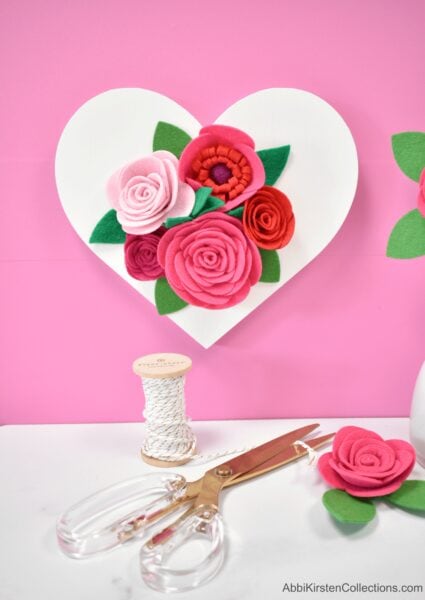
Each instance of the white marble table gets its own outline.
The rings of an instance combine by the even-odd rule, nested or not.
[[[177,594],[176,598],[194,600],[261,600],[320,598],[386,599],[423,598],[425,594],[425,520],[380,503],[377,519],[362,528],[337,524],[321,505],[321,494],[328,488],[304,458],[296,463],[225,491],[221,508],[226,525],[228,545],[225,565],[215,579],[195,591]],[[80,561],[69,559],[58,550],[55,535],[55,519],[67,507],[88,494],[117,481],[155,470],[141,461],[138,453],[143,435],[143,424],[95,424],[89,425],[9,426],[0,427],[0,478],[2,485],[0,503],[0,600],[116,600],[157,599],[165,596],[146,587],[138,573],[138,544],[127,546],[103,556]],[[309,422],[309,420],[263,420],[257,421],[195,422],[192,426],[198,437],[198,448],[205,453],[227,448],[255,445]],[[293,583],[338,584],[423,585],[423,593],[359,593],[283,592],[284,585]],[[374,429],[386,438],[401,437],[408,439],[408,419],[351,419],[349,423]],[[174,469],[193,479],[215,463],[206,465],[186,466]],[[321,419],[321,432],[328,433],[349,422],[342,419]],[[425,479],[425,470],[418,465],[411,477]]]

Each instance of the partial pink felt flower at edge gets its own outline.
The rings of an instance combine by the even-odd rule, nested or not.
[[[202,128],[198,137],[192,140],[185,148],[180,158],[179,171],[180,179],[190,184],[195,190],[201,187],[211,187],[213,195],[223,200],[226,205],[221,209],[226,212],[238,206],[265,184],[265,173],[263,163],[256,153],[254,142],[250,136],[238,129],[229,126],[219,125],[211,125]]]
[[[414,447],[404,440],[385,440],[375,432],[354,426],[347,426],[339,430],[334,439],[332,452],[325,453],[319,458],[318,466],[320,473],[327,482],[335,488],[344,490],[350,495],[360,497],[374,497],[387,495],[397,490],[413,469],[416,457]]]
[[[421,213],[424,218],[425,218],[425,168],[424,168],[421,174],[419,181],[418,207],[419,212]]]

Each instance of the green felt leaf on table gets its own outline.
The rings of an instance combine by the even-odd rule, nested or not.
[[[384,497],[384,499],[398,507],[408,509],[410,510],[425,511],[425,480],[409,480],[404,482],[398,490]]]
[[[191,137],[184,131],[176,126],[166,122],[159,121],[154,132],[153,147],[153,151],[162,150],[166,150],[174,154],[179,159],[183,150],[191,140]]]
[[[187,303],[183,300],[173,291],[165,277],[161,277],[156,281],[155,290],[155,303],[159,314],[164,315],[176,312],[187,306]]]
[[[277,180],[281,174],[287,162],[290,151],[290,144],[285,146],[277,147],[258,151],[257,154],[260,158],[264,167],[266,176],[265,183],[267,185],[273,185]]]
[[[125,242],[126,238],[126,235],[117,219],[117,215],[116,210],[112,209],[107,212],[97,224],[94,229],[89,239],[89,243],[121,244]]]
[[[409,177],[415,181],[419,181],[420,174],[425,167],[425,132],[403,132],[392,136],[392,147],[394,156],[401,170]]]
[[[332,516],[337,520],[344,523],[366,523],[370,521],[375,517],[376,511],[375,506],[371,500],[363,498],[357,498],[347,494],[344,490],[332,489],[323,494],[322,501],[325,507]]]
[[[277,251],[273,250],[266,250],[259,248],[260,253],[262,262],[262,271],[260,279],[261,282],[274,283],[280,281],[280,260]]]
[[[236,218],[241,219],[242,219],[244,208],[243,206],[240,206],[228,212],[227,214]]]
[[[405,259],[418,257],[425,255],[425,219],[416,208],[402,217],[396,224],[391,233],[387,247],[387,256],[393,258]]]

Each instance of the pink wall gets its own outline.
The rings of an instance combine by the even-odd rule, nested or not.
[[[143,394],[130,368],[134,358],[154,351],[175,351],[189,354],[195,363],[187,384],[188,412],[194,418],[356,415],[407,415],[416,372],[425,357],[425,259],[396,261],[385,258],[386,239],[396,219],[415,206],[416,186],[401,173],[392,158],[389,138],[395,131],[425,129],[424,44],[425,2],[421,0],[263,0],[166,1],[126,0],[24,0],[0,4],[1,113],[1,183],[0,246],[1,306],[0,375],[1,423],[123,421],[140,419]],[[360,164],[359,188],[353,209],[339,234],[321,256],[208,351],[198,345],[104,265],[81,243],[62,211],[55,188],[53,166],[56,142],[67,120],[84,101],[106,89],[126,86],[150,88],[166,94],[187,107],[202,123],[209,123],[232,102],[257,89],[276,86],[304,88],[322,96],[344,116],[357,142]]]

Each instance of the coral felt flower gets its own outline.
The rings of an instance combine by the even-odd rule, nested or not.
[[[288,244],[293,235],[295,227],[295,220],[291,204],[288,198],[279,190],[270,186],[265,186],[260,189],[250,198],[246,202],[244,206],[243,219],[243,223],[244,229],[248,237],[253,240],[258,247],[269,250],[282,248]]]
[[[126,268],[128,272],[133,278],[144,281],[151,280],[155,280],[164,275],[163,268],[159,265],[157,255],[157,250],[160,239],[166,230],[161,228],[155,232],[140,236],[136,235],[127,234],[124,247],[125,261]]]
[[[345,491],[352,496],[365,497],[373,497],[387,495],[398,489],[413,469],[415,462],[415,452],[412,445],[402,440],[384,440],[376,433],[359,427],[349,426],[339,430],[334,439],[332,452],[326,453],[320,457],[318,465],[319,471],[327,482],[334,487]]]
[[[167,218],[181,217],[189,215],[194,205],[195,197],[193,189],[187,184],[178,180],[178,159],[168,151],[157,151],[125,166],[112,176],[107,185],[107,192],[111,203],[117,212],[117,218],[124,231],[131,234],[140,235],[146,234],[157,230]]]
[[[418,209],[424,218],[425,216],[425,167],[420,175],[419,184],[418,205]]]
[[[259,250],[245,235],[239,220],[220,212],[213,212],[200,216],[195,220],[169,229],[160,241],[158,248],[158,259],[165,272],[168,283],[178,296],[190,304],[211,309],[218,309],[230,307],[242,301],[248,295],[250,288],[258,282],[262,268]]]
[[[232,127],[219,125],[211,125],[200,129],[200,135],[188,144],[180,157],[179,174],[180,179],[190,184],[195,190],[201,187],[211,187],[213,195],[225,201],[224,211],[228,211],[242,203],[264,184],[265,176],[263,164],[254,149],[254,141],[242,131]]]

